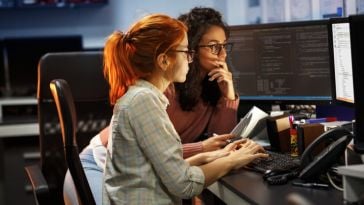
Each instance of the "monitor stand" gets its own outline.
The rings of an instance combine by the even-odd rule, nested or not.
[[[344,196],[344,200],[350,203],[354,202],[363,201],[364,201],[364,164],[360,164],[356,165],[344,166],[338,167],[338,174],[342,174],[343,180]],[[363,155],[362,158],[364,158]]]

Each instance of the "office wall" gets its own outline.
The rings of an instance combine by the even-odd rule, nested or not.
[[[81,34],[84,38],[84,46],[87,48],[93,48],[102,47],[105,39],[108,34],[117,29],[125,30],[134,22],[142,16],[149,13],[161,12],[175,17],[187,11],[191,8],[197,6],[206,6],[213,7],[219,10],[223,13],[226,13],[226,0],[135,0],[109,0],[108,4],[100,7],[82,8],[41,8],[0,10],[0,38],[7,37],[35,36],[44,35],[54,35]]]
[[[230,0],[226,1],[227,13],[227,20],[230,25],[236,25],[260,23],[264,23],[307,20],[327,18],[336,16],[340,16],[340,12],[344,16],[360,13],[364,13],[364,0]],[[343,11],[339,12],[340,8]]]
[[[212,7],[220,11],[223,15],[227,23],[231,25],[239,25],[252,23],[252,19],[256,15],[261,15],[261,22],[267,22],[267,11],[271,11],[267,4],[267,0],[257,0],[255,1],[247,0],[149,0],[109,0],[108,4],[100,7],[82,8],[40,8],[18,9],[0,9],[0,38],[9,36],[13,37],[24,36],[54,35],[81,34],[84,38],[84,44],[86,48],[97,48],[103,46],[105,38],[113,31],[117,29],[123,30],[127,29],[130,25],[142,16],[149,13],[161,12],[176,17],[181,14],[196,6],[205,6]],[[320,19],[320,1],[316,0],[302,0],[311,4],[311,19]],[[345,0],[346,10],[347,15],[356,13],[356,0]],[[292,2],[289,0],[276,1],[283,4],[285,16],[284,21],[291,21],[289,6]],[[258,2],[259,6],[253,9],[248,5],[252,2]]]
[[[230,25],[238,25],[247,24],[247,7],[248,1],[246,0],[227,0],[225,5],[226,7],[224,15],[226,22]]]

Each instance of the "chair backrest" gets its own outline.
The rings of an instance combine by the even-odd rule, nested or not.
[[[94,205],[96,204],[90,188],[85,173],[81,164],[76,138],[76,131],[77,127],[76,110],[72,94],[68,84],[65,80],[61,79],[54,79],[50,84],[50,88],[56,105],[61,128],[66,160],[67,164],[76,188],[79,200],[79,204],[88,205]]]
[[[63,79],[67,81],[72,91],[78,119],[77,128],[77,141],[78,149],[81,150],[84,146],[88,144],[89,140],[101,130],[108,125],[110,119],[112,114],[112,110],[108,98],[108,84],[103,75],[103,59],[101,50],[99,51],[81,52],[49,53],[42,57],[38,66],[38,82],[37,89],[38,111],[38,117],[40,136],[41,170],[48,184],[51,197],[57,201],[63,202],[63,187],[64,179],[67,167],[64,155],[64,149],[57,112],[49,86],[50,82],[54,79]]]

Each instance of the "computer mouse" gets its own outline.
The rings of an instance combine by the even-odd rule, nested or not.
[[[267,170],[263,175],[263,179],[266,180],[271,177],[283,175],[290,173],[292,172],[290,170],[276,169],[274,170]]]
[[[298,173],[297,171],[287,170],[278,169],[276,170],[269,170],[264,173],[263,178],[268,184],[273,185],[280,185],[285,184],[291,179],[296,177]]]

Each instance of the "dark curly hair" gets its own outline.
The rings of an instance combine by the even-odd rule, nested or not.
[[[179,95],[179,102],[182,110],[187,111],[191,111],[198,102],[200,96],[204,102],[216,107],[216,105],[221,96],[220,90],[216,81],[209,81],[207,76],[201,80],[201,69],[199,64],[198,55],[195,55],[193,62],[189,66],[189,71],[187,75],[186,81],[183,83],[174,83],[177,95]],[[217,11],[211,8],[195,7],[189,12],[181,15],[177,18],[185,23],[188,28],[188,32],[189,48],[197,51],[199,47],[198,47],[202,37],[207,31],[211,26],[216,26],[221,27],[225,32],[225,34],[228,38],[229,33],[227,24],[222,20],[222,15]]]

